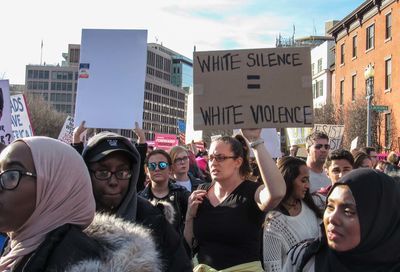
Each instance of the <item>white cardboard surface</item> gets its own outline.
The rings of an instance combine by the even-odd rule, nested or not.
[[[140,125],[142,122],[146,67],[147,53],[147,30],[113,30],[91,29],[82,29],[82,35],[80,57],[80,70],[78,82],[78,86],[75,116],[75,123],[79,124],[85,119],[87,128],[99,128],[132,129],[136,120]]]

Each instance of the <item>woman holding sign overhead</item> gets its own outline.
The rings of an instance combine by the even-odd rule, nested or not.
[[[247,129],[242,131],[244,138],[240,135],[233,137],[220,137],[212,142],[209,151],[209,166],[213,182],[208,185],[202,185],[192,193],[189,199],[188,210],[186,216],[184,235],[187,242],[193,248],[193,253],[197,253],[199,264],[194,271],[206,271],[211,269],[231,271],[263,271],[260,260],[260,250],[262,234],[262,224],[266,213],[277,205],[285,194],[286,188],[284,180],[282,176],[264,145],[264,141],[260,136],[261,129]],[[264,184],[260,185],[247,179],[251,171],[249,164],[249,149],[246,140],[250,143],[256,158]]]

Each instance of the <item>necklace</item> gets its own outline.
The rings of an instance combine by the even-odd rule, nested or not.
[[[289,203],[286,202],[282,203],[283,205],[288,211],[291,210],[295,211],[299,209],[300,207],[300,200],[295,200],[295,202]]]

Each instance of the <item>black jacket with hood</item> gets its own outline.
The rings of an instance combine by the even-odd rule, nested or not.
[[[130,140],[118,134],[110,132],[101,132],[90,139],[82,154],[84,160],[87,162],[87,154],[91,152],[101,141],[116,139],[123,141],[130,149],[129,151],[135,156],[136,162],[132,162],[132,176],[130,182],[128,191],[125,196],[116,213],[116,216],[135,223],[140,224],[150,229],[156,243],[156,246],[160,253],[163,265],[163,271],[192,271],[192,265],[188,255],[185,249],[183,240],[170,223],[166,219],[164,215],[160,209],[154,206],[148,201],[137,194],[137,184],[139,176],[141,159],[137,150]]]

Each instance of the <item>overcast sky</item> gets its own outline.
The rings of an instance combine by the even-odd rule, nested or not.
[[[48,0],[2,0],[0,16],[0,79],[9,79],[11,84],[25,84],[25,64],[40,64],[41,43],[43,39],[43,61],[50,64],[62,63],[62,52],[67,52],[68,43],[80,43],[82,28],[121,29],[148,29],[148,42],[157,42],[192,59],[194,45],[198,51],[248,48],[274,47],[276,38],[280,33],[285,37],[291,36],[295,24],[295,38],[311,35],[324,35],[324,22],[334,19],[340,20],[365,1],[359,0],[194,0],[156,0],[144,1],[122,0],[85,0],[70,0],[66,1]]]

